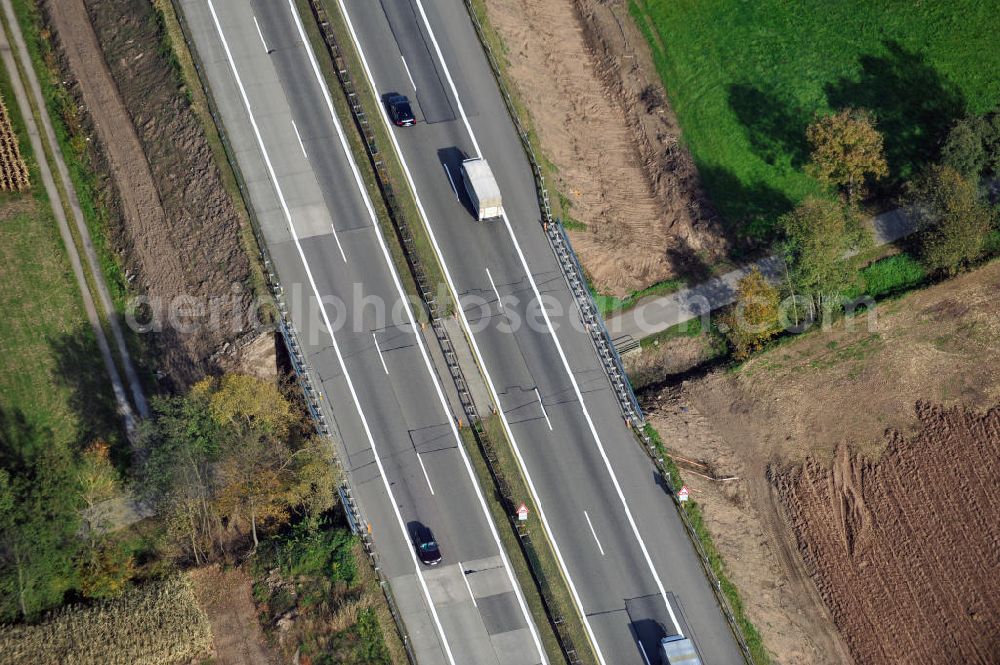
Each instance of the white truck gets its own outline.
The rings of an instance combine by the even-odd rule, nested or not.
[[[461,170],[463,183],[471,202],[478,221],[481,221],[502,216],[503,209],[500,189],[486,160],[481,158],[471,158],[463,160]]]
[[[660,642],[660,656],[662,665],[701,665],[700,659],[691,640],[681,635],[671,635],[673,636],[663,637]]]

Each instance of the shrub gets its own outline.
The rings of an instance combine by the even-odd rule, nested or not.
[[[862,270],[862,276],[865,286],[865,293],[873,298],[878,298],[907,290],[923,282],[927,276],[926,271],[919,261],[906,254],[900,254],[887,257],[873,263]]]

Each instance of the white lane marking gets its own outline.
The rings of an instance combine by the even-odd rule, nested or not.
[[[376,351],[377,351],[383,367],[386,374],[388,375],[389,373],[384,357],[378,343],[376,335],[373,331],[372,334],[373,340],[375,347]]]
[[[463,577],[463,579],[468,590],[472,601],[474,606],[478,607],[477,603],[469,582],[468,577],[465,572],[461,561],[459,561],[458,564]]]
[[[317,82],[324,94],[328,109],[345,153],[351,165],[356,183],[364,198],[371,222],[398,294],[402,302],[406,303],[405,310],[426,368],[435,388],[442,411],[446,415],[451,412],[445,394],[431,363],[429,354],[413,315],[413,311],[405,292],[383,236],[382,231],[339,120],[336,115],[330,94],[324,82],[311,49],[306,48]],[[550,663],[519,584],[514,575],[512,567],[488,508],[482,491],[454,420],[448,416],[448,421],[469,479],[478,500],[480,508],[503,562],[506,573],[530,632],[541,662],[545,665]],[[293,0],[289,0],[289,6],[304,44],[308,43],[301,21],[293,5]],[[342,0],[338,0],[356,45],[359,45]],[[386,111],[383,107],[382,116],[388,130],[392,134]],[[401,154],[395,136],[390,136],[398,154]],[[407,177],[412,188],[412,179],[404,162]],[[368,73],[368,67],[361,54],[363,65]],[[426,583],[420,578],[426,593]],[[454,663],[449,649],[448,658]],[[421,205],[421,215],[425,213]]]
[[[502,409],[499,409],[499,416],[504,429],[512,444],[517,462],[526,480],[530,493],[534,499],[539,518],[547,532],[555,554],[568,585],[575,605],[584,625],[590,643],[602,665],[606,664],[581,600],[544,510],[534,483]],[[407,181],[414,196],[424,227],[428,233],[437,256],[442,259],[441,265],[446,282],[452,294],[459,293],[447,265],[443,260],[444,255],[435,235],[428,222],[428,217],[402,150],[394,133],[387,111],[383,109],[381,116],[403,169]],[[483,361],[483,355],[471,331],[471,326],[462,308],[457,308],[467,338],[472,348],[479,367],[485,379],[491,398],[496,406],[501,404],[495,385]],[[337,0],[362,63],[367,79],[374,90],[378,88],[344,1]],[[522,592],[512,575],[505,551],[501,548],[508,574],[523,610],[525,606]],[[528,621],[533,637],[544,660],[548,662],[540,645],[534,623]],[[491,530],[496,538],[496,531],[491,520]],[[481,494],[477,483],[477,493]]]
[[[414,92],[416,92],[416,86],[406,63],[405,59],[401,55],[401,60],[404,68],[409,79]]]
[[[433,487],[430,480],[429,475],[423,462],[420,454],[416,453],[417,458],[422,470],[431,493],[433,496],[435,493]]]
[[[268,46],[263,36],[261,28],[257,19],[255,15],[252,17],[254,22],[261,41],[264,47],[267,54],[271,54],[271,50]]]
[[[294,120],[291,123],[296,136],[300,145],[301,150],[305,158],[308,159],[308,156],[301,136]]]
[[[346,255],[335,229],[332,220],[330,225],[332,234],[333,235],[339,250],[345,263],[347,262]]]
[[[683,635],[681,628],[650,555],[625,498],[618,479],[611,465],[592,419],[583,400],[583,396],[563,349],[556,335],[546,308],[542,304],[541,295],[505,212],[501,211],[504,223],[536,298],[556,349],[572,385],[595,443],[620,500],[628,521],[678,634]],[[456,102],[459,111],[476,151],[481,157],[481,152],[473,132],[456,87],[432,29],[421,0],[415,0],[422,18]]]
[[[594,528],[588,513],[584,510],[585,517],[595,540],[602,556],[606,555],[603,548]]]
[[[456,186],[449,169],[447,164],[443,164],[445,170],[450,183],[456,198],[456,201],[460,201],[460,199]]]
[[[307,262],[298,236],[293,225],[290,210],[285,200],[258,126],[253,114],[247,94],[238,72],[229,46],[224,34],[212,0],[207,0],[215,25],[237,84],[260,150],[290,229],[296,247],[303,264],[310,286],[319,303],[323,302],[310,268]],[[320,310],[352,399],[361,421],[367,438],[372,449],[382,482],[388,495],[393,496],[386,472],[377,451],[373,435],[366,419],[335,335],[325,307],[321,305]],[[420,566],[413,548],[407,547],[418,579],[427,602],[434,622],[442,641],[442,647],[451,665],[455,665],[455,660],[453,656]],[[395,498],[392,498],[391,504],[404,541],[408,543],[410,538]]]
[[[553,428],[546,411],[541,398],[537,386],[534,390],[536,394],[537,399],[542,412],[550,431],[554,429]]]
[[[651,665],[648,657],[643,646],[641,641],[637,641],[641,654],[646,664],[647,665]]]
[[[498,304],[500,310],[503,311],[504,307],[499,293],[491,274],[489,269],[486,267],[486,273],[488,277],[492,287],[496,295]]]

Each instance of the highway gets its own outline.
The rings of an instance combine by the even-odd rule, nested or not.
[[[530,169],[462,0],[340,0],[373,86],[379,93],[399,92],[412,98],[418,122],[413,128],[392,130],[452,288],[463,299],[462,318],[536,498],[602,663],[656,663],[655,646],[662,632],[681,632],[694,640],[706,664],[742,663],[743,659],[674,508],[652,466],[628,429],[588,336],[581,330],[576,306],[544,234]],[[503,194],[506,214],[500,221],[475,222],[457,175],[462,157],[483,156],[490,162]]]
[[[419,663],[495,663],[499,665],[546,662],[538,635],[488,513],[425,342],[409,307],[401,307],[403,290],[340,125],[293,5],[285,0],[179,0],[182,12],[220,113],[288,303],[290,318],[299,332],[307,361],[316,373],[342,449],[339,453],[352,480]],[[432,568],[417,560],[410,535],[418,524],[432,529],[444,560]]]

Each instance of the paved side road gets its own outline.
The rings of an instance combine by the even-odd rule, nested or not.
[[[608,318],[606,322],[609,331],[616,344],[641,339],[702,315],[709,311],[734,303],[737,283],[756,266],[770,281],[777,282],[783,278],[783,262],[778,256],[769,256],[749,265],[692,287],[667,295],[645,299],[637,306]],[[875,217],[872,221],[873,235],[876,245],[887,244],[906,236],[915,231],[915,224],[897,209]]]

